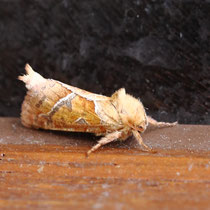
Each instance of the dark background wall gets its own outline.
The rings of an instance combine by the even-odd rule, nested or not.
[[[57,0],[17,1],[5,0],[0,2],[0,116],[19,116],[21,103],[26,91],[24,85],[15,78],[24,72],[24,67],[27,62],[37,71],[46,77],[50,77],[81,88],[100,94],[110,95],[116,90],[122,87],[126,88],[127,92],[141,99],[147,109],[147,113],[159,120],[173,121],[177,120],[181,123],[195,123],[210,124],[210,1],[206,0],[163,0],[157,1],[133,0],[95,0],[91,1],[79,0]]]

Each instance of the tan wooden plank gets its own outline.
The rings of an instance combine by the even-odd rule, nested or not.
[[[209,126],[185,125],[180,125],[172,128],[162,129],[151,131],[144,134],[144,141],[157,152],[153,153],[143,152],[132,138],[124,142],[116,142],[105,146],[86,159],[85,152],[94,144],[98,138],[88,134],[79,134],[34,130],[22,127],[18,119],[14,118],[0,118],[0,207],[9,209],[15,207],[21,209],[36,209],[45,208],[56,209],[61,208],[65,209],[74,208],[97,209],[164,209],[210,209],[210,131]]]

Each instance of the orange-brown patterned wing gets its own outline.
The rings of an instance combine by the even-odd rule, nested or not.
[[[98,110],[96,109],[101,109],[103,105],[107,105],[108,107],[112,107],[110,104],[110,98],[104,96],[91,93],[62,83],[51,79],[46,79],[37,73],[33,71],[29,65],[26,65],[26,70],[28,74],[24,76],[20,76],[19,79],[25,82],[28,89],[28,91],[22,106],[21,120],[23,124],[27,127],[41,128],[45,129],[58,130],[72,131],[81,132],[90,132],[98,134],[103,134],[112,131],[116,129],[116,124],[115,120],[111,119],[111,123],[107,123],[107,120],[104,120],[97,114]]]

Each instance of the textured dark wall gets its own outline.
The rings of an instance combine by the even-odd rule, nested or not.
[[[15,78],[24,72],[24,66],[27,61],[36,70],[46,77],[50,77],[81,88],[94,92],[109,95],[121,87],[125,87],[128,92],[141,99],[147,108],[147,112],[158,119],[171,121],[178,120],[182,123],[210,123],[210,2],[206,0],[198,1],[194,0],[163,0],[159,1],[127,0],[123,1],[113,0],[95,0],[91,1],[79,0],[52,0],[22,1],[0,0],[0,116],[19,116],[21,103],[25,93],[24,85]]]

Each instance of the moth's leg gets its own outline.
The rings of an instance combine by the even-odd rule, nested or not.
[[[151,117],[147,116],[148,124],[148,128],[151,129],[159,128],[170,127],[177,125],[177,122],[171,123],[163,122],[159,122],[154,119]]]
[[[142,138],[139,132],[135,130],[132,131],[132,132],[134,136],[140,145],[144,146],[147,150],[153,150],[150,148],[144,143]]]
[[[87,153],[87,156],[91,154],[91,153],[95,151],[102,146],[111,142],[119,138],[120,138],[120,137],[122,133],[123,132],[117,131],[114,132],[109,134],[108,134],[104,137],[101,138],[96,145],[91,148]]]
[[[58,111],[58,109],[64,105],[65,105],[71,110],[72,110],[72,106],[71,102],[76,95],[75,93],[71,93],[66,96],[58,100],[51,109],[48,113],[44,114],[41,114],[38,116],[45,117],[49,120],[51,120],[52,116]]]

